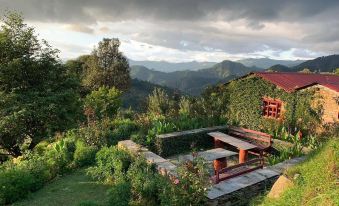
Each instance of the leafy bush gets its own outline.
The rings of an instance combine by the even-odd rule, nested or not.
[[[69,166],[73,159],[73,154],[75,149],[75,145],[74,140],[70,139],[62,139],[52,144],[51,145],[51,149],[47,150],[45,156],[46,156],[46,160],[49,166],[51,175],[53,177],[60,173],[68,172],[71,168]]]
[[[113,87],[114,88],[109,88],[105,86],[103,86],[98,88],[98,90],[94,91],[93,91],[88,95],[86,97],[84,101],[85,113],[87,115],[89,122],[96,120],[97,118],[100,119],[108,117],[112,117],[116,115],[118,110],[121,105],[122,104],[120,99],[121,93],[120,91]]]
[[[106,146],[115,145],[122,140],[129,139],[133,132],[137,131],[138,127],[136,123],[129,119],[119,119],[111,120],[106,118],[84,127],[80,128],[77,136],[83,140],[86,144],[98,147]]]
[[[157,200],[159,185],[157,180],[158,178],[158,174],[154,166],[149,164],[145,161],[145,159],[139,157],[132,163],[127,173],[128,180],[130,181],[133,198],[135,200],[142,200],[143,205],[157,205]]]
[[[0,204],[8,204],[27,196],[28,192],[32,191],[32,188],[35,188],[35,180],[34,175],[30,174],[31,173],[27,170],[20,169],[16,168],[13,168],[2,171],[0,171]]]
[[[45,141],[41,141],[41,142],[37,144],[34,148],[34,152],[39,153],[37,154],[43,155],[47,149],[47,148],[49,144],[49,142]]]
[[[156,88],[150,96],[149,94],[148,101],[148,111],[150,115],[165,115],[169,114],[173,103],[172,102],[172,101],[165,91],[159,88]]]
[[[117,206],[128,206],[131,198],[131,186],[129,182],[123,181],[115,184],[108,192],[109,197],[109,201],[108,205]]]
[[[164,184],[162,192],[160,196],[161,205],[172,205],[176,206],[187,205],[197,206],[206,204],[206,199],[207,189],[210,185],[210,181],[209,177],[208,168],[206,163],[203,159],[199,158],[195,158],[194,160],[182,163],[178,168],[178,179],[174,180],[174,182],[167,182],[167,184]]]
[[[89,175],[98,180],[104,182],[112,182],[116,180],[120,180],[125,178],[124,175],[127,171],[131,163],[131,157],[129,153],[116,147],[117,146],[113,146],[109,147],[104,147],[97,152],[96,157],[96,165],[92,167],[91,167],[87,170]]]
[[[97,151],[96,147],[92,146],[88,146],[83,142],[79,140],[76,143],[76,149],[74,153],[74,162],[76,165],[77,166],[81,167],[86,165],[90,165],[94,163],[95,161],[95,155]]]

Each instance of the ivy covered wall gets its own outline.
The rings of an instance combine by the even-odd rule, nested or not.
[[[266,132],[275,131],[279,126],[284,126],[292,130],[292,131],[297,130],[307,131],[312,133],[315,132],[315,127],[320,124],[321,106],[319,105],[316,106],[312,105],[314,98],[319,98],[315,95],[315,91],[311,89],[288,93],[273,84],[254,75],[250,75],[250,76],[235,80],[226,85],[222,85],[217,88],[217,93],[226,101],[225,108],[222,108],[230,124],[237,125],[252,129],[266,131]],[[283,102],[282,107],[282,117],[279,119],[275,119],[263,117],[262,113],[263,97],[267,97],[280,100]]]

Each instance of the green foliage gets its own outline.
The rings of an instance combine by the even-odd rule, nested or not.
[[[128,206],[131,198],[131,186],[129,182],[123,181],[124,182],[119,182],[114,185],[108,192],[109,198],[109,204],[107,205],[116,206]]]
[[[93,164],[95,161],[95,156],[97,151],[96,147],[92,146],[88,146],[83,142],[79,140],[76,143],[76,148],[74,154],[74,158],[73,158],[76,165],[76,166],[80,167]]]
[[[174,183],[172,183],[165,185],[165,188],[160,195],[161,205],[174,205],[172,206],[188,205],[197,206],[206,204],[206,200],[207,190],[210,186],[210,182],[208,168],[207,164],[200,158],[195,158],[192,162],[190,161],[182,163],[178,168],[178,179],[174,180]]]
[[[47,42],[39,42],[32,27],[27,26],[20,15],[13,13],[8,13],[3,20],[3,23],[0,29],[0,133],[0,146],[6,149],[8,153],[16,157],[22,154],[20,147],[24,142],[31,141],[28,148],[31,149],[44,138],[51,136],[57,131],[62,131],[68,128],[75,126],[76,120],[79,114],[78,87],[78,82],[69,76],[68,76],[65,68],[59,61],[57,55],[58,52],[50,47]]]
[[[8,204],[27,196],[27,192],[31,191],[31,188],[34,187],[34,176],[27,171],[20,169],[16,169],[12,168],[14,169],[4,170],[6,171],[1,171],[0,176],[0,204]]]
[[[317,141],[314,136],[307,137],[303,137],[301,132],[300,131],[293,135],[284,127],[281,127],[281,128],[274,132],[273,134],[273,138],[280,139],[284,141],[292,143],[292,147],[284,147],[279,149],[279,154],[277,155],[272,155],[268,156],[268,161],[270,165],[273,165],[286,160],[289,159],[303,155],[302,149],[306,146],[308,146],[317,147],[318,145]]]
[[[252,76],[249,77],[230,82],[229,84],[215,88],[214,91],[219,98],[225,103],[221,105],[220,109],[224,111],[226,117],[231,124],[239,125],[248,128],[270,132],[275,131],[279,126],[283,125],[294,132],[301,130],[304,134],[305,132],[314,133],[316,127],[320,122],[320,116],[321,108],[317,106],[313,107],[311,106],[314,95],[314,90],[305,90],[292,93],[288,93],[272,84],[265,81],[260,78]],[[283,103],[283,117],[278,120],[270,118],[264,118],[262,115],[262,98],[265,97],[280,99]]]
[[[120,97],[122,93],[115,88],[109,88],[105,86],[103,86],[98,88],[98,90],[93,91],[88,95],[86,97],[84,101],[85,113],[88,118],[89,123],[91,118],[92,117],[100,119],[110,117],[114,117],[117,113],[118,110],[121,105],[121,101]]]
[[[127,173],[127,177],[131,184],[131,188],[132,196],[135,201],[143,204],[144,205],[157,205],[157,197],[159,192],[158,190],[160,186],[157,181],[158,177],[158,173],[154,167],[146,162],[145,159],[139,157],[132,163]]]
[[[165,91],[159,88],[155,88],[152,94],[153,95],[149,95],[148,100],[148,111],[150,114],[151,115],[167,115],[170,111],[172,103],[172,101]]]
[[[294,181],[294,185],[286,190],[278,199],[271,199],[266,197],[260,205],[266,206],[272,206],[289,205],[293,206],[304,205],[339,205],[339,189],[337,185],[338,176],[339,154],[339,143],[335,136],[334,138],[318,149],[312,152],[303,163],[289,169],[285,172],[288,177]],[[297,173],[299,177],[295,178]]]
[[[336,68],[334,72],[336,75],[339,75],[339,68]]]
[[[98,206],[100,205],[95,202],[91,201],[82,201],[84,202],[80,202],[80,203],[76,205],[79,206]]]
[[[113,87],[117,88],[119,90],[124,91],[128,89],[130,84],[129,67],[128,61],[119,50],[120,43],[118,39],[113,38],[113,39],[104,38],[101,42],[99,42],[98,46],[93,52],[87,63],[89,65],[82,83],[93,90],[95,90],[102,86]]]
[[[124,173],[126,173],[132,161],[130,156],[129,153],[124,150],[119,149],[115,146],[110,146],[112,147],[104,147],[97,152],[96,157],[96,165],[88,169],[88,174],[102,182],[110,182],[119,181],[124,179]]]
[[[129,139],[133,132],[138,131],[138,125],[133,121],[129,119],[118,119],[112,120],[105,118],[105,119],[93,123],[85,127],[80,128],[76,135],[76,136],[84,141],[88,145],[99,147],[106,146],[115,145],[122,140]]]
[[[29,192],[33,192],[39,189],[47,182],[54,178],[56,175],[61,174],[70,170],[70,166],[74,150],[74,141],[67,139],[62,139],[52,144],[48,145],[42,153],[30,153],[1,165],[0,170],[0,200],[5,203],[11,203],[19,199],[26,197]]]

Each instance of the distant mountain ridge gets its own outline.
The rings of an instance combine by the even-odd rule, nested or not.
[[[291,68],[292,71],[300,71],[306,68],[313,72],[332,72],[337,68],[339,68],[339,55],[335,54],[334,55],[319,57],[315,59],[306,61],[298,65]]]
[[[148,68],[144,66],[136,65],[131,65],[131,76],[134,78],[175,89],[177,89],[185,93],[193,95],[198,95],[209,85],[226,82],[254,71],[259,71],[264,70],[256,66],[250,67],[237,62],[236,62],[226,60],[216,64],[208,68],[193,71],[191,70],[168,72],[164,72]],[[339,55],[330,55],[332,56],[321,57],[303,62],[295,66],[290,67],[280,64],[275,64],[265,69],[267,70],[285,72],[299,72],[306,68],[314,72],[332,72],[337,68],[339,68]]]
[[[163,85],[171,88],[175,88],[186,93],[194,95],[199,95],[203,89],[209,85],[213,85],[217,83],[221,83],[226,82],[237,77],[242,76],[252,71],[258,70],[258,68],[252,67],[246,67],[240,63],[226,60],[206,69],[201,69],[197,71],[178,71],[166,73],[149,69],[144,66],[131,66],[131,77],[161,85]]]
[[[339,68],[339,55],[334,54],[336,55],[325,56],[306,61],[298,65],[292,67],[288,67],[281,65],[275,65],[269,68],[268,70],[276,71],[289,72],[297,72],[301,71],[305,69],[309,69],[312,72],[332,72],[336,69]]]
[[[137,61],[129,59],[129,62],[130,66],[142,66],[159,71],[166,72],[182,71],[189,70],[196,71],[202,69],[209,68],[218,63],[216,62],[196,62],[198,61],[186,62],[174,63],[163,61]]]
[[[126,92],[123,93],[122,98],[123,106],[124,108],[128,108],[130,107],[134,109],[134,110],[138,110],[142,111],[146,110],[147,106],[147,97],[153,92],[155,88],[160,88],[164,90],[168,95],[172,96],[176,91],[173,89],[164,86],[158,85],[148,82],[136,79],[132,79],[131,81],[131,85],[130,89]]]
[[[248,58],[246,59],[238,60],[237,62],[241,63],[246,66],[249,67],[256,67],[266,69],[275,65],[281,65],[289,67],[292,67],[300,64],[304,62],[304,60],[279,60],[267,58]]]

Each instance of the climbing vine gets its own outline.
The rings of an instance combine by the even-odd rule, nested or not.
[[[248,77],[233,81],[228,84],[219,86],[213,91],[223,98],[228,100],[222,109],[230,124],[232,124],[263,131],[270,132],[274,131],[283,126],[288,128],[293,132],[298,130],[307,131],[311,133],[315,132],[315,125],[320,123],[321,105],[314,105],[315,91],[316,90],[310,89],[289,93],[258,77],[252,76],[248,76]],[[263,117],[262,112],[262,104],[263,97],[267,97],[280,100],[283,102],[282,107],[282,114],[281,118],[277,119]]]

